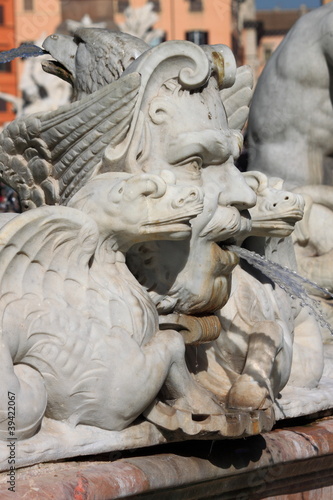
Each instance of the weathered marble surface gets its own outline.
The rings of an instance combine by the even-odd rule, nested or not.
[[[269,60],[258,82],[253,98],[248,125],[249,151],[249,170],[259,170],[267,175],[284,178],[284,186],[303,195],[305,202],[305,212],[303,220],[296,225],[296,230],[292,237],[294,241],[298,273],[332,292],[333,276],[332,260],[333,238],[331,229],[332,221],[333,178],[332,174],[333,134],[332,90],[331,76],[332,70],[332,27],[333,5],[329,3],[303,16],[293,27]],[[311,291],[321,301],[323,313],[332,321],[332,299],[324,291]],[[324,333],[324,340],[330,342],[330,336]]]
[[[295,232],[292,236],[300,274],[313,282],[333,293],[333,269],[332,265],[333,243],[333,231],[330,230],[333,220],[333,186],[317,185],[297,187],[294,191],[301,194],[305,201],[305,211],[303,220],[297,224]],[[324,291],[317,290],[317,296],[323,299],[323,306],[327,315],[331,318],[330,307],[330,299]]]
[[[6,412],[6,392],[16,392],[18,464],[211,435],[217,438],[247,436],[272,429],[275,409],[283,417],[284,407],[293,396],[293,389],[284,402],[277,399],[284,387],[301,386],[303,395],[297,408],[291,407],[290,416],[310,411],[312,399],[318,410],[332,406],[330,386],[322,388],[321,407],[317,407],[324,358],[318,323],[273,284],[238,264],[238,256],[226,246],[231,243],[240,244],[247,237],[282,237],[290,235],[304,208],[301,196],[281,190],[281,183],[258,173],[241,175],[234,163],[242,147],[242,131],[251,97],[251,75],[248,68],[237,68],[231,50],[222,45],[199,47],[189,42],[167,42],[149,51],[142,41],[105,30],[81,28],[76,39],[56,35],[47,39],[44,46],[61,64],[47,63],[47,70],[67,80],[74,88],[74,102],[50,113],[39,113],[11,123],[0,137],[0,170],[4,180],[18,191],[25,213],[16,217],[0,229],[1,291],[0,307],[4,383],[1,411]],[[2,437],[6,439],[6,418],[1,426]],[[137,417],[151,422],[137,425]],[[54,422],[58,441],[54,450]],[[306,390],[317,391],[313,399]],[[73,441],[66,437],[73,428]],[[306,377],[301,375],[306,362]]]
[[[283,178],[288,189],[299,186],[325,183],[332,184],[333,124],[332,97],[332,84],[331,80],[333,47],[332,42],[332,29],[333,7],[332,2],[313,10],[299,19],[270,58],[260,77],[253,97],[248,126],[250,170],[259,170],[269,175]],[[324,174],[324,163],[328,165]]]

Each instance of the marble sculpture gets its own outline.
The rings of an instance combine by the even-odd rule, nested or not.
[[[305,214],[303,220],[297,224],[293,237],[299,272],[304,277],[313,281],[332,292],[333,280],[332,254],[333,250],[332,231],[326,229],[331,227],[332,214],[333,184],[332,166],[333,142],[332,81],[331,83],[333,49],[332,34],[333,4],[329,3],[301,17],[295,24],[268,61],[259,80],[254,94],[248,123],[249,153],[249,169],[284,178],[284,187],[303,195],[305,202]],[[321,302],[326,315],[332,318],[332,300],[325,292],[316,290],[316,296]]]
[[[1,345],[2,403],[8,391],[16,393],[18,411],[16,432],[25,453],[20,464],[105,450],[91,436],[89,428],[102,429],[105,443],[111,434],[118,446],[138,446],[135,431],[145,437],[141,445],[152,444],[156,428],[163,440],[205,436],[226,437],[245,436],[271,429],[276,415],[289,411],[277,400],[287,385],[312,390],[320,384],[324,359],[319,322],[280,288],[239,263],[239,258],[227,245],[241,243],[250,235],[257,241],[288,237],[303,214],[304,204],[301,195],[281,190],[282,181],[257,172],[242,175],[233,164],[242,147],[241,130],[247,118],[253,80],[248,67],[237,68],[231,50],[223,45],[199,47],[189,42],[170,41],[151,49],[133,37],[95,28],[80,28],[74,38],[53,34],[43,45],[56,61],[43,64],[46,69],[73,84],[75,101],[54,111],[22,117],[11,123],[0,135],[0,176],[18,192],[24,213],[5,221],[0,229]],[[61,422],[69,436],[79,426],[79,450],[68,444],[53,454],[40,437],[47,441],[47,424],[53,429],[56,422]],[[6,440],[7,422],[2,418],[0,438]],[[327,397],[320,408],[328,408]]]
[[[249,165],[251,170],[259,170],[269,175],[283,178],[288,189],[303,185],[332,184],[332,159],[333,149],[331,137],[333,133],[332,88],[331,80],[333,47],[332,42],[332,29],[333,7],[332,2],[304,15],[297,21],[271,56],[260,77],[255,91],[249,117],[248,136],[250,159]]]

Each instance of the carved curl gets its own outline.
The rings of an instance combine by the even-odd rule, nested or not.
[[[135,135],[141,115],[147,113],[152,97],[156,96],[163,85],[168,80],[175,80],[184,90],[191,91],[199,90],[206,85],[212,74],[216,77],[219,88],[228,87],[234,83],[236,72],[236,65],[234,57],[230,49],[224,45],[200,47],[190,42],[182,41],[170,41],[162,44],[144,53],[130,65],[123,75],[136,71],[141,74],[141,87],[134,115],[128,135],[122,143],[115,147],[110,146],[106,148],[103,160],[103,171],[126,169],[125,158],[133,140],[140,140]]]

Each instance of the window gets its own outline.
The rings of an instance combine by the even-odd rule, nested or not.
[[[270,57],[271,56],[273,51],[271,47],[267,46],[264,49],[264,59],[266,63]]]
[[[199,12],[203,10],[202,0],[190,0],[189,4],[189,8],[190,12]]]
[[[189,31],[187,32],[186,33],[186,40],[190,41],[198,45],[201,45],[208,44],[208,32],[206,31]]]
[[[7,110],[7,101],[4,101],[6,100],[0,98],[0,112],[6,112]]]
[[[2,5],[0,5],[0,25],[4,25],[4,6]]]
[[[24,0],[24,9],[25,11],[29,11],[33,10],[33,0]]]
[[[129,1],[127,0],[118,0],[118,11],[119,13],[123,13],[125,10],[125,9],[129,7]]]
[[[156,12],[160,12],[161,8],[160,5],[160,1],[158,0],[149,0],[153,5],[153,11]]]
[[[0,73],[10,73],[11,71],[11,62],[8,62],[4,63],[0,63]]]

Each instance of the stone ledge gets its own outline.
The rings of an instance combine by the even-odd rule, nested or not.
[[[23,498],[27,500],[110,500],[120,498],[140,497],[162,499],[194,499],[215,497],[241,500],[249,499],[278,498],[270,495],[279,495],[294,494],[289,498],[298,499],[297,493],[317,489],[316,496],[310,498],[323,499],[331,498],[333,480],[333,417],[328,417],[306,425],[274,430],[266,434],[243,439],[223,441],[195,441],[179,443],[158,448],[149,448],[144,450],[145,456],[138,456],[139,451],[119,453],[119,459],[113,462],[109,461],[110,457],[98,456],[85,461],[77,462],[72,461],[38,465],[15,471],[15,493],[8,491],[7,475],[3,472],[0,477],[0,497],[4,500],[17,500]],[[318,496],[322,487],[324,496]]]

